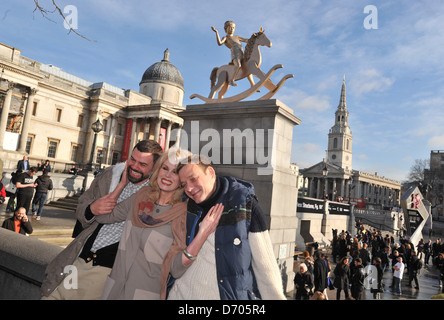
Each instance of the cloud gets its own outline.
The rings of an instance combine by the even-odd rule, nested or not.
[[[360,95],[369,93],[374,92],[382,92],[388,90],[394,82],[394,79],[386,77],[379,71],[375,69],[367,69],[359,72],[354,76],[350,82],[350,86],[354,95],[360,96]]]
[[[300,144],[293,142],[292,151],[292,162],[297,163],[300,168],[307,168],[312,166],[322,160],[322,158],[325,158],[325,152],[324,147],[318,144],[308,142]]]
[[[293,90],[287,88],[284,90],[282,90],[282,94],[279,95],[279,99],[283,101],[290,101],[294,110],[302,111],[300,110],[308,110],[318,112],[322,112],[331,108],[330,102],[328,97],[323,95],[309,95],[302,91],[297,89]]]
[[[444,148],[444,134],[439,136],[434,136],[429,139],[427,143],[427,146],[433,149],[440,149]]]

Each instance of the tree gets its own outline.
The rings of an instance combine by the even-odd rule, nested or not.
[[[413,183],[421,184],[425,182],[425,174],[426,170],[428,170],[430,165],[430,161],[427,159],[416,159],[414,164],[411,166],[410,171],[407,178],[408,182]]]
[[[65,25],[68,26],[69,33],[72,32],[81,37],[89,41],[97,41],[88,38],[77,31],[71,24],[67,18],[63,11],[56,2],[56,0],[51,0],[53,8],[50,9],[41,5],[39,2],[41,0],[34,0],[35,6],[34,12],[39,11],[42,15],[42,16],[50,21],[55,22],[49,18],[49,15],[56,14],[58,14],[63,20]]]

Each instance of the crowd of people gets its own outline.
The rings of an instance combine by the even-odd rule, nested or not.
[[[306,250],[300,264],[300,269],[296,274],[294,279],[295,287],[295,300],[313,299],[316,293],[316,299],[323,298],[328,299],[327,290],[336,290],[336,299],[340,300],[342,291],[347,300],[362,300],[364,289],[369,288],[374,299],[380,299],[382,292],[388,291],[389,286],[394,295],[402,295],[402,278],[407,278],[407,287],[414,285],[415,290],[420,290],[418,276],[423,266],[436,268],[439,273],[439,285],[443,294],[444,266],[444,244],[439,238],[434,241],[430,240],[425,242],[422,238],[415,247],[407,237],[403,235],[397,243],[392,235],[387,234],[383,236],[376,228],[367,228],[358,220],[356,224],[357,233],[353,236],[347,231],[333,230],[333,238],[331,244],[331,257],[333,261],[331,265],[328,255],[319,251],[315,251],[312,257]],[[384,272],[392,272],[390,285],[383,283]]]

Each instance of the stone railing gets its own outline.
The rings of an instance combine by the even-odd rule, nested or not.
[[[50,173],[50,177],[53,182],[53,189],[48,192],[47,202],[54,201],[58,200],[58,199],[76,195],[81,194],[83,191],[88,189],[94,177],[93,173],[88,173],[86,176],[80,175],[75,176],[70,174],[60,173]],[[6,189],[10,181],[12,169],[4,169],[2,182]],[[33,177],[35,181],[42,173],[38,172],[38,173]]]
[[[44,272],[47,265],[62,249],[61,247],[19,234],[0,227],[0,300],[33,300],[40,299],[40,287],[44,277]]]

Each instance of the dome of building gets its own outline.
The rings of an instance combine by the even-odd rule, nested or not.
[[[183,78],[180,72],[169,60],[169,51],[167,48],[164,53],[164,58],[163,60],[152,65],[146,70],[139,85],[146,83],[156,82],[160,81],[161,82],[166,82],[175,85],[184,90],[184,83]]]

